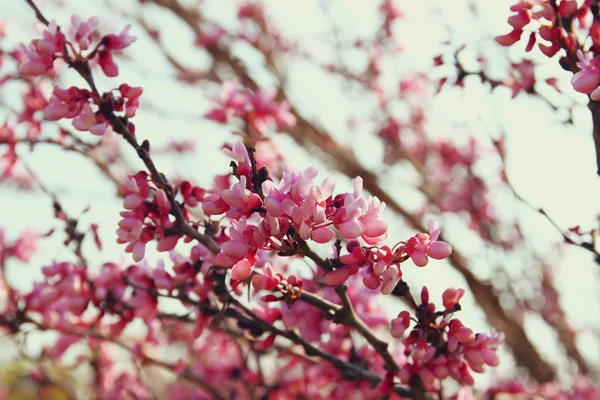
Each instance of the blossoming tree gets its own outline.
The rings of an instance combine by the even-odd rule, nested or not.
[[[144,0],[105,4],[98,17],[84,10],[74,16],[62,2],[22,0],[23,30],[32,31],[37,19],[37,36],[29,41],[13,36],[9,19],[0,20],[0,86],[3,123],[0,127],[1,187],[14,191],[41,194],[52,202],[52,222],[22,232],[7,224],[0,232],[0,328],[11,351],[0,388],[1,398],[198,399],[443,399],[503,398],[600,399],[597,356],[577,340],[591,329],[576,323],[562,304],[552,266],[560,257],[544,259],[531,247],[517,212],[502,212],[504,195],[526,204],[506,175],[507,147],[503,136],[472,134],[462,141],[434,135],[430,121],[436,99],[448,90],[469,91],[473,77],[480,87],[533,98],[558,110],[539,87],[531,59],[514,60],[503,79],[490,74],[485,53],[469,63],[462,57],[470,45],[441,40],[428,68],[405,70],[395,64],[412,62],[399,29],[407,18],[400,3],[387,0],[356,6],[372,23],[359,35],[343,23],[353,11],[323,2],[313,2],[328,31],[326,56],[309,34],[291,34],[277,14],[278,2],[188,2],[177,0]],[[600,13],[594,1],[530,0],[511,6],[510,33],[495,38],[501,46],[517,46],[528,31],[527,53],[539,42],[539,51],[572,74],[570,91],[588,94],[596,145],[600,136],[598,36]],[[68,205],[69,195],[46,181],[33,163],[42,147],[55,149],[59,155],[74,153],[95,166],[118,193],[118,220],[93,221],[93,211],[110,214],[91,193],[84,212]],[[346,117],[332,106],[313,116],[297,85],[304,80],[338,81],[348,97]],[[174,96],[152,87],[160,77],[198,99],[194,109],[204,134],[182,140],[172,120],[179,118]],[[563,240],[558,250],[573,249],[599,259],[594,228],[562,230],[543,209],[533,208]],[[536,315],[556,337],[555,345],[539,342],[538,332],[526,329],[526,316]],[[171,76],[152,77],[143,45],[159,55]],[[163,38],[174,25],[183,25],[190,38],[187,49],[176,55],[177,40]],[[98,183],[103,179],[68,166],[65,180]],[[162,169],[170,157],[178,165],[199,156],[200,168]],[[546,78],[545,85],[560,92],[562,75]],[[508,267],[514,260],[525,261],[527,268],[516,273]],[[44,171],[59,167],[60,157],[44,161]],[[167,128],[143,122],[157,115]],[[59,243],[60,252],[44,250],[44,243]],[[14,278],[22,269],[30,269],[29,279]],[[38,257],[42,260],[40,277],[33,278]],[[468,241],[485,250],[478,254],[468,249]],[[453,228],[442,238],[441,221]],[[444,275],[443,269],[451,270],[460,285]],[[563,356],[560,360],[546,355],[549,348]],[[117,19],[129,22],[125,27],[110,27]],[[32,210],[11,207],[10,212],[22,214]],[[346,122],[340,135],[334,119]],[[598,268],[593,259],[582,268]],[[484,316],[478,320],[468,317],[478,311]]]

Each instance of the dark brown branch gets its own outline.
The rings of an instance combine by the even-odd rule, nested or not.
[[[381,377],[373,372],[361,368],[352,363],[344,361],[324,351],[319,349],[304,339],[294,330],[282,330],[277,328],[273,325],[263,320],[255,314],[249,309],[234,298],[228,300],[233,304],[241,308],[254,322],[268,331],[279,335],[285,337],[293,342],[302,346],[308,356],[317,356],[331,363],[347,377],[353,377],[347,373],[355,374],[355,376],[365,379],[374,384],[381,383]],[[414,398],[413,393],[409,390],[398,387],[395,389],[396,393],[408,398]]]

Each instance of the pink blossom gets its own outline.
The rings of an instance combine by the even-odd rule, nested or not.
[[[247,184],[246,176],[241,176],[240,181],[234,184],[231,189],[224,190],[221,194],[221,199],[231,208],[226,213],[229,218],[239,218],[244,215],[248,216],[256,209],[260,208],[262,204],[262,200],[257,194],[252,192],[246,188]]]
[[[31,259],[31,257],[38,247],[38,243],[40,236],[39,234],[33,231],[25,231],[13,245],[10,249],[10,253],[15,257],[22,261],[27,262]]]
[[[391,335],[395,338],[401,338],[404,334],[404,333],[408,328],[410,324],[410,315],[408,311],[403,311],[398,314],[397,318],[393,319],[391,322],[392,327],[391,328]]]
[[[331,229],[328,227],[322,227],[324,228],[319,228],[312,230],[311,237],[312,241],[313,240],[317,243],[326,243],[332,240],[335,236],[335,232]]]
[[[157,298],[146,291],[142,290],[136,290],[131,297],[128,302],[135,311],[135,315],[145,321],[148,322],[154,318],[158,313],[158,302]]]
[[[257,274],[252,277],[252,285],[256,291],[265,290],[273,290],[278,285],[281,280],[281,276],[277,275],[274,275],[272,267],[270,263],[266,263],[263,267],[263,274]]]
[[[383,240],[387,237],[387,223],[380,218],[385,208],[385,203],[380,201],[377,197],[369,196],[366,198],[360,197],[362,190],[362,178],[358,177],[352,181],[354,189],[353,193],[347,193],[343,198],[343,206],[338,209],[334,217],[334,226],[340,231],[341,235],[348,239],[353,239],[361,236],[368,244],[375,244]]]
[[[429,220],[428,222],[429,234],[420,233],[409,239],[406,245],[406,252],[417,266],[422,267],[428,264],[428,257],[440,260],[446,258],[451,254],[452,250],[451,246],[444,242],[437,240],[440,234],[439,223],[435,220]]]
[[[51,97],[49,104],[44,109],[44,115],[48,120],[53,121],[57,121],[65,117],[69,110],[69,105],[56,97]]]
[[[581,70],[572,76],[571,83],[576,91],[583,93],[591,94],[592,100],[600,100],[600,90],[597,89],[600,82],[600,56],[596,57],[592,59],[590,53],[584,53],[578,49],[577,54],[579,61],[577,65]]]
[[[442,295],[443,304],[446,309],[453,309],[460,300],[465,293],[464,289],[447,288]]]
[[[102,50],[98,52],[98,62],[102,70],[106,76],[110,77],[114,77],[118,76],[119,72],[118,65],[114,61],[112,57],[112,53],[107,50]]]
[[[234,280],[240,281],[245,279],[251,275],[253,267],[250,262],[246,259],[242,259],[242,260],[238,262],[232,267],[231,274],[231,278]]]
[[[278,186],[269,181],[264,183],[262,188],[265,195],[264,205],[267,212],[267,218],[271,231],[280,232],[280,227],[286,220],[291,222],[303,240],[309,240],[316,229],[315,239],[321,241],[329,241],[333,236],[331,231],[324,226],[329,223],[326,216],[327,202],[333,192],[334,184],[330,179],[325,179],[321,185],[317,185],[312,182],[318,173],[317,168],[309,168],[301,172],[284,168],[284,174]]]
[[[166,236],[159,240],[157,246],[157,251],[162,252],[166,251],[170,251],[174,249],[178,243],[178,242],[181,237],[181,235],[174,235],[172,236]]]
[[[73,119],[72,124],[77,130],[84,131],[88,131],[95,135],[104,135],[109,128],[108,123],[104,121],[99,120],[97,115],[93,112],[89,104],[85,103],[83,106],[79,115]]]
[[[119,229],[117,229],[117,243],[127,244],[125,251],[132,254],[135,261],[140,261],[143,259],[145,252],[146,241],[144,241],[142,236],[143,230],[143,224],[140,220],[128,215],[127,213],[121,213],[124,217],[119,223]]]
[[[248,101],[248,96],[237,82],[228,82],[223,84],[220,96],[214,100],[215,105],[213,109],[206,114],[205,118],[225,124],[230,116],[241,117],[245,114],[246,105]]]
[[[48,24],[47,28],[42,28],[41,33],[42,39],[33,40],[29,46],[23,48],[26,58],[19,66],[19,72],[24,75],[28,75],[37,76],[53,68],[53,62],[62,51],[65,45],[65,37],[58,26],[55,19]]]
[[[75,29],[75,35],[74,40],[78,43],[80,50],[87,50],[91,44],[92,35],[99,25],[100,21],[98,17],[91,17],[87,22],[83,22],[79,16],[73,15],[71,19],[72,24]]]
[[[118,87],[121,95],[125,101],[124,105],[125,111],[125,116],[128,118],[133,118],[136,114],[138,108],[140,104],[139,99],[144,89],[140,87],[132,87],[126,84],[123,84]],[[122,109],[117,110],[122,112]]]
[[[136,38],[138,37],[129,35],[129,32],[131,28],[131,25],[126,25],[118,35],[111,34],[104,36],[102,41],[108,50],[121,50],[126,48],[138,39]]]
[[[381,293],[385,295],[392,293],[392,292],[400,281],[402,277],[402,272],[397,264],[388,266],[382,274],[382,282]]]
[[[231,158],[238,163],[244,163],[250,166],[250,159],[246,147],[242,141],[238,141],[232,146],[231,150],[227,148],[224,148],[223,151],[227,156]]]
[[[295,125],[296,121],[295,117],[290,111],[290,106],[288,102],[284,101],[278,104],[275,99],[277,92],[276,90],[264,90],[250,93],[236,82],[228,82],[223,85],[221,95],[214,101],[215,105],[209,112],[205,114],[205,118],[221,123],[227,123],[230,117],[235,117],[245,120],[254,132],[261,134],[265,133],[270,127],[275,126],[279,129],[288,129]]]

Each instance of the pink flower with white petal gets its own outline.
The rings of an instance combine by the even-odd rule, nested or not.
[[[382,279],[381,293],[385,295],[392,293],[392,292],[400,281],[402,277],[402,272],[397,264],[389,265],[382,274],[383,281]]]
[[[263,274],[257,274],[252,277],[252,285],[256,291],[265,290],[274,290],[281,281],[281,276],[273,274],[273,269],[270,263],[267,262],[263,267]]]
[[[391,335],[395,338],[401,338],[404,334],[405,331],[409,328],[410,324],[410,315],[408,311],[403,311],[398,314],[397,318],[396,318],[391,321]]]
[[[250,165],[250,159],[246,147],[242,141],[238,141],[233,145],[231,149],[225,148],[223,150],[224,153],[238,163],[245,163]]]
[[[65,117],[69,110],[69,104],[60,100],[56,97],[50,97],[49,103],[44,109],[44,115],[47,120],[53,121],[57,121]]]
[[[440,260],[448,257],[452,252],[451,246],[445,242],[437,240],[440,234],[439,223],[435,220],[429,220],[428,222],[429,234],[420,233],[409,239],[406,245],[406,253],[413,261],[417,266],[422,267],[427,265],[429,257]]]
[[[231,189],[224,190],[220,196],[227,205],[232,208],[227,211],[226,215],[231,218],[239,218],[243,215],[249,216],[254,210],[260,208],[262,205],[262,200],[257,194],[250,191],[246,188],[247,180],[245,176],[241,176],[240,181],[234,184]]]
[[[53,62],[63,50],[65,43],[65,37],[58,26],[55,20],[51,20],[47,27],[42,28],[40,33],[43,38],[33,40],[28,47],[23,48],[24,52],[27,57],[19,67],[19,72],[24,75],[37,76],[53,68]]]
[[[74,40],[78,43],[80,50],[87,50],[91,44],[92,36],[93,32],[98,28],[100,21],[98,17],[90,17],[86,23],[77,15],[72,15],[71,20],[72,24],[75,30],[75,35]]]
[[[369,196],[366,198],[360,196],[363,189],[361,177],[357,177],[352,181],[354,190],[353,193],[347,193],[343,198],[343,206],[338,209],[334,217],[334,226],[340,231],[341,235],[348,239],[353,239],[361,236],[368,244],[376,244],[385,239],[387,232],[387,223],[380,218],[385,208],[385,203],[380,201],[377,197]]]
[[[231,150],[227,148],[228,147],[223,148],[223,152],[237,163],[237,170],[236,168],[237,175],[249,175],[252,171],[251,163],[247,149],[243,142],[239,141],[232,146]]]
[[[253,266],[248,259],[243,259],[238,262],[232,267],[231,274],[231,278],[234,280],[240,281],[247,278],[252,274]]]
[[[143,224],[140,220],[126,214],[126,215],[119,223],[119,229],[117,229],[117,243],[127,244],[125,251],[132,254],[135,261],[140,261],[144,258],[146,242],[142,241],[141,238],[143,230]]]
[[[127,177],[121,184],[120,188],[122,193],[126,196],[124,202],[124,208],[129,210],[133,210],[139,207],[147,198],[149,193],[149,189],[147,183],[139,180],[134,177]]]
[[[83,105],[83,106],[79,115],[73,119],[72,124],[77,130],[84,131],[88,131],[93,134],[101,136],[105,134],[109,128],[108,123],[104,121],[99,120],[97,115],[93,112],[88,102]]]
[[[575,90],[581,93],[591,94],[592,100],[600,100],[600,90],[598,90],[598,86],[600,83],[600,56],[596,57],[592,59],[590,53],[584,53],[578,48],[577,53],[579,61],[577,65],[581,70],[572,76],[571,83]]]

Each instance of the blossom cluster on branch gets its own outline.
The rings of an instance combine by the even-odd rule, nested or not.
[[[24,111],[0,128],[0,145],[7,145],[0,182],[13,177],[20,160],[16,144],[46,144],[84,155],[115,183],[123,204],[117,225],[88,223],[84,214],[74,218],[59,201],[61,196],[49,189],[28,169],[30,177],[51,198],[54,214],[66,238],[64,245],[73,255],[46,263],[31,289],[16,288],[6,271],[17,262],[31,262],[40,241],[57,233],[55,229],[43,234],[26,231],[12,241],[0,231],[0,331],[25,344],[29,333],[53,331],[56,341],[42,349],[26,376],[38,384],[40,397],[64,395],[69,398],[148,399],[158,397],[189,399],[475,399],[475,375],[500,365],[499,352],[506,340],[513,350],[523,331],[520,324],[508,318],[491,286],[480,282],[464,265],[462,255],[441,236],[442,213],[467,211],[469,226],[486,241],[497,218],[488,200],[489,189],[475,171],[481,151],[474,139],[462,148],[449,141],[428,142],[423,133],[425,119],[423,106],[412,107],[408,124],[388,115],[376,135],[423,175],[426,199],[435,206],[439,217],[426,219],[425,208],[413,214],[407,212],[334,140],[303,118],[281,90],[260,88],[224,47],[233,36],[264,50],[267,45],[282,51],[295,47],[275,35],[270,43],[252,29],[268,30],[265,9],[258,3],[241,2],[236,16],[246,25],[254,24],[247,34],[231,35],[218,26],[195,28],[196,45],[227,65],[239,76],[228,81],[215,74],[221,92],[203,118],[225,125],[241,121],[235,133],[242,139],[223,144],[223,153],[231,159],[229,173],[215,176],[211,187],[168,176],[158,168],[158,153],[131,122],[145,101],[143,88],[125,83],[99,88],[95,78],[98,68],[108,79],[119,76],[118,56],[136,41],[129,24],[119,33],[100,34],[101,19],[72,16],[70,26],[47,20],[33,0],[26,0],[41,24],[38,38],[11,53],[26,87]],[[496,39],[502,45],[514,45],[533,20],[542,26],[529,36],[528,52],[541,37],[540,50],[550,58],[562,49],[580,58],[572,83],[575,90],[596,96],[600,77],[595,61],[563,26],[573,24],[584,30],[591,3],[531,1],[513,5],[512,32]],[[271,136],[273,130],[290,133],[299,130],[336,158],[351,181],[351,191],[337,191],[333,178],[318,179],[317,166],[298,170],[286,165]],[[582,371],[571,391],[561,389],[525,363],[538,384],[507,380],[480,392],[491,398],[498,394],[593,399],[600,391]],[[441,299],[441,307],[430,300],[431,286],[419,287],[420,297],[415,299],[407,278],[419,268],[435,272],[445,263],[452,263],[467,279],[465,288],[446,287],[433,296]],[[507,332],[476,332],[459,318],[462,298],[474,294],[494,327],[503,326]],[[90,236],[99,250],[105,240],[115,241],[128,257],[97,264],[88,259],[82,243]],[[403,15],[392,1],[385,0],[379,9],[385,22],[376,40],[393,43],[393,23]],[[80,75],[86,86],[54,86],[51,91],[39,82],[62,77],[61,61]],[[390,208],[415,229],[401,240],[390,241]],[[425,77],[400,82],[400,96],[425,98]],[[143,170],[131,167],[121,176],[114,175],[114,163],[125,162],[122,152],[130,152],[143,163]],[[203,19],[174,0],[171,9],[190,26]],[[547,368],[527,340],[520,342],[527,355],[515,355]],[[380,77],[380,56],[372,52],[368,70],[374,82]],[[372,88],[383,110],[392,103],[378,82]],[[370,86],[373,81],[328,66],[352,82]],[[182,153],[189,149],[186,142],[171,142],[165,150]],[[59,127],[59,139],[42,134],[42,125]],[[86,380],[76,378],[79,365],[87,365]],[[557,300],[552,310],[555,321],[563,317]],[[153,247],[168,258],[156,260],[151,254]],[[99,235],[99,227],[114,232],[112,238]],[[276,65],[266,49],[265,64]],[[412,130],[412,143],[402,132]],[[56,369],[71,379],[59,379]],[[146,28],[154,40],[160,35]],[[77,132],[64,128],[68,121]],[[369,47],[356,42],[354,48]],[[447,387],[456,388],[449,397]]]

